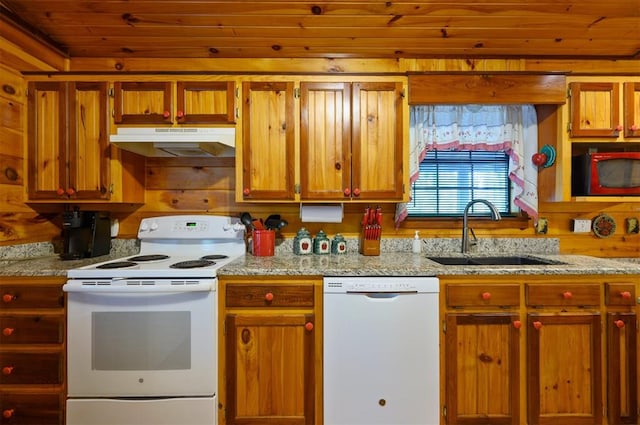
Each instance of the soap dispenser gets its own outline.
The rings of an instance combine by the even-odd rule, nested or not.
[[[413,240],[412,249],[413,253],[421,253],[421,241],[419,235],[419,231],[415,231],[415,235]]]

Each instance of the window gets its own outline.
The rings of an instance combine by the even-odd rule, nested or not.
[[[461,216],[468,202],[474,199],[485,199],[494,204],[501,214],[510,216],[515,208],[511,203],[511,184],[509,178],[509,157],[505,152],[495,151],[428,151],[420,166],[419,179],[411,186],[411,200],[407,205],[408,217],[428,217]],[[486,206],[479,204],[472,205],[471,212],[486,212]]]

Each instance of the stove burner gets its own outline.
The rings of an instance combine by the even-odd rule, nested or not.
[[[115,262],[107,263],[100,265],[96,266],[96,268],[101,269],[114,269],[121,268],[132,267],[137,265],[137,263],[130,261],[119,261]]]
[[[155,261],[167,259],[170,257],[168,255],[156,254],[152,254],[150,255],[145,255],[135,256],[128,259],[130,261],[136,261],[140,262]]]
[[[212,255],[207,255],[200,258],[202,260],[216,260],[227,259],[228,257],[227,255],[215,254],[210,254]]]
[[[168,267],[172,268],[183,269],[204,267],[215,264],[215,262],[206,260],[190,260],[188,261],[184,261],[176,263],[173,264]]]

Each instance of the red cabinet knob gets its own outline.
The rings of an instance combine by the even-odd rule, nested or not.
[[[542,325],[542,322],[538,321],[534,321],[533,323],[533,327],[537,330],[541,329]]]
[[[73,188],[69,188],[65,191],[67,195],[71,196],[75,194],[75,190]]]
[[[358,196],[359,196],[361,192],[359,188],[355,188],[353,191],[353,195],[357,197]]]
[[[14,330],[15,329],[11,328],[7,327],[8,328],[4,328],[2,332],[4,336],[9,336],[13,334]]]
[[[61,196],[65,194],[65,190],[64,189],[59,187],[59,188],[56,189],[56,194],[59,196]]]
[[[243,191],[243,195],[245,196],[249,196],[251,192],[249,188],[244,188]]]
[[[309,331],[313,330],[314,326],[315,325],[311,322],[307,322],[305,325],[305,329],[308,331]]]
[[[351,191],[350,188],[345,188],[343,192],[345,196],[349,196],[351,195]]]
[[[14,409],[7,409],[3,410],[3,417],[6,419],[8,419],[12,417],[14,412]]]
[[[623,328],[625,325],[625,323],[621,320],[618,320],[614,321],[614,324],[619,328]]]
[[[571,299],[572,297],[572,293],[569,291],[567,291],[563,293],[563,298],[566,299]]]
[[[513,324],[512,322],[514,328],[519,329],[520,329],[522,324],[520,320],[515,320],[514,322],[513,320]]]
[[[634,124],[630,126],[630,130],[632,131],[636,131],[640,129],[640,126],[638,126]]]
[[[176,116],[180,119],[184,118],[184,114],[185,115],[183,111],[179,110],[178,109]]]
[[[14,368],[15,367],[9,366],[4,366],[2,369],[2,374],[5,375],[10,375],[12,372]]]
[[[274,294],[270,292],[269,292],[267,293],[266,293],[264,298],[265,298],[266,301],[271,302],[274,298]]]
[[[483,300],[488,300],[492,297],[491,296],[490,292],[483,292],[482,295],[481,294]]]
[[[619,125],[616,126],[615,130],[618,131],[618,132],[623,130],[623,126],[619,124]]]
[[[4,294],[2,298],[3,302],[7,303],[11,302],[15,300],[15,296],[11,294]]]
[[[163,113],[163,117],[166,119],[168,119],[170,116],[170,112],[165,110]]]
[[[622,291],[620,294],[622,298],[626,299],[630,299],[631,298],[631,294],[630,291]]]

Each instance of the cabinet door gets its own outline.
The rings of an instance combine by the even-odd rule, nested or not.
[[[610,82],[598,83],[581,83],[575,82],[569,84],[571,96],[570,103],[571,125],[571,136],[576,137],[617,137],[622,127],[620,119],[619,102],[619,84]]]
[[[295,200],[294,185],[295,167],[294,144],[295,140],[293,83],[265,82],[244,82],[243,87],[244,100],[243,113],[242,172],[242,188],[243,198],[247,200]]]
[[[600,313],[570,315],[543,315],[529,314],[528,319],[528,338],[527,342],[528,358],[528,419],[530,425],[555,425],[559,424],[590,425],[602,423],[602,407],[601,336]]]
[[[114,82],[114,122],[117,124],[168,124],[172,123],[172,118],[171,114],[172,108],[171,101],[172,97],[171,88],[171,83],[167,82]]]
[[[447,424],[519,424],[519,331],[520,323],[517,315],[493,314],[448,314],[446,321],[446,388]]]
[[[284,314],[280,315],[250,314],[243,315],[227,314],[226,319],[226,390],[227,394],[226,421],[227,425],[252,424],[278,424],[305,425],[314,423],[315,407],[315,343],[315,331],[311,328],[315,317],[311,314]]]
[[[28,153],[29,185],[28,190],[30,199],[59,199],[67,196],[67,174],[66,169],[67,147],[66,143],[67,133],[66,125],[68,108],[65,83],[59,82],[33,82],[29,84],[28,99]]]
[[[301,193],[301,199],[330,200],[342,200],[350,197],[351,193],[351,85],[347,83],[301,83],[301,105],[300,142],[301,159],[300,161]]]
[[[624,124],[625,128],[624,133],[624,137],[640,137],[640,82],[630,83],[624,83]]]
[[[110,177],[110,150],[108,139],[107,113],[108,109],[107,83],[76,82],[69,85],[69,125],[68,150],[69,154],[68,169],[68,191],[72,191],[74,199],[109,199],[110,195],[109,185]]]
[[[0,424],[23,425],[60,425],[64,423],[63,419],[64,415],[64,398],[56,394],[38,393],[20,393],[18,394],[6,393],[0,390]]]
[[[365,200],[370,199],[402,200],[403,194],[403,148],[402,83],[383,82],[379,83],[353,83],[352,112],[352,186],[351,191],[354,197]]]
[[[178,124],[192,124],[235,123],[235,83],[231,81],[229,82],[195,82],[177,82],[177,107],[176,116]]]
[[[637,424],[638,419],[637,388],[638,384],[637,365],[638,359],[636,345],[636,326],[637,316],[632,313],[608,313],[607,318],[607,360],[607,375],[608,415],[610,424]]]

